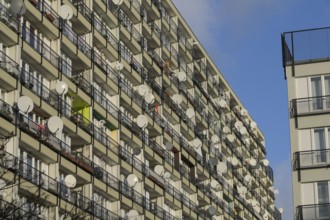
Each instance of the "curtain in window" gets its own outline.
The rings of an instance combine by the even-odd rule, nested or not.
[[[323,96],[322,95],[321,78],[320,77],[316,77],[311,79],[311,85],[313,101],[313,110],[315,110],[322,109],[322,98],[319,96]]]

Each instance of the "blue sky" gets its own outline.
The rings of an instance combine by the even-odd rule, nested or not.
[[[289,134],[287,89],[283,71],[280,36],[282,32],[304,29],[330,26],[330,1],[323,0],[202,0],[172,0],[194,32],[235,92],[263,132],[266,139],[267,156],[275,172],[275,187],[281,191],[276,200],[277,206],[284,208],[283,219],[288,220],[293,219],[293,211],[291,195],[290,141]]]

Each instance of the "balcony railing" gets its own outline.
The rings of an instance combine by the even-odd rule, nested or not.
[[[82,36],[80,36],[72,30],[70,26],[67,23],[63,22],[61,31],[73,44],[77,46],[77,48],[89,58],[91,58],[91,46],[84,40]]]
[[[324,28],[302,30],[291,32],[287,32],[282,34],[282,49],[283,67],[286,67],[288,65],[303,63],[308,63],[321,61],[325,61],[330,59],[330,54],[328,48],[330,44],[330,41],[328,37],[330,32],[330,27],[326,27]]]
[[[321,220],[330,219],[330,204],[328,203],[324,203],[326,204],[318,204],[306,205],[298,206],[296,209],[296,215],[295,220]]]
[[[95,30],[99,32],[107,41],[108,42],[114,47],[117,52],[118,49],[118,41],[112,33],[111,34],[110,28],[107,27],[106,24],[99,19],[95,16],[93,18],[93,22]]]
[[[84,2],[77,0],[70,0],[72,3],[83,16],[90,22],[92,21],[92,12],[89,8]]]
[[[298,170],[300,169],[304,169],[320,167],[325,167],[329,165],[330,163],[330,149],[324,149],[320,150],[316,150],[306,151],[295,152],[294,157],[294,169]]]
[[[330,111],[330,95],[326,96],[322,96],[312,97],[305,98],[293,99],[290,104],[290,116],[293,117],[304,115],[313,114],[321,114],[326,113]]]
[[[102,58],[99,54],[94,51],[93,56],[93,60],[94,62],[107,76],[109,78],[116,84],[118,84],[118,75],[113,69],[107,62],[104,58]],[[116,45],[118,45],[117,43]]]
[[[18,20],[11,18],[11,14],[8,8],[4,6],[4,5],[0,3],[0,15],[1,21],[5,23],[8,27],[12,29],[13,31],[18,32],[19,28],[18,24],[19,24]]]
[[[99,104],[109,113],[115,118],[118,120],[118,113],[119,109],[108,99],[107,99],[105,95],[94,87],[93,86],[93,91],[94,101]]]
[[[37,1],[33,0],[29,0],[33,6],[37,9],[51,22],[58,28],[59,26],[59,16],[56,11],[52,9],[52,8],[46,1],[42,0]]]
[[[15,78],[17,79],[19,74],[19,67],[18,63],[17,63],[3,52],[4,51],[0,51],[0,68],[7,72]]]
[[[4,168],[12,171],[19,174],[20,177],[34,184],[38,187],[40,187],[56,195],[60,198],[83,210],[88,213],[100,218],[105,217],[99,213],[106,213],[107,219],[116,220],[121,219],[117,215],[104,207],[100,206],[92,200],[84,196],[80,193],[67,187],[62,183],[52,178],[36,169],[30,165],[20,160],[16,157],[4,151],[4,155],[0,161],[0,166]],[[99,210],[102,209],[102,212],[96,212],[96,210]]]
[[[21,36],[23,41],[24,41],[28,44],[38,53],[44,58],[50,62],[55,68],[58,68],[59,56],[56,52],[52,50],[49,46],[45,44],[41,38],[33,33],[31,33],[31,30],[25,26],[23,26],[22,29],[22,34]]]

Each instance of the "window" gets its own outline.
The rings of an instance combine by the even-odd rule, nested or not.
[[[329,219],[330,215],[330,211],[328,206],[329,200],[329,195],[328,182],[326,181],[322,181],[324,182],[318,182],[317,185],[317,197],[318,197],[317,201],[319,205],[318,208],[318,217],[320,218]],[[321,205],[319,204],[326,204],[325,206]]]
[[[310,97],[313,97],[311,105],[313,110],[320,110],[329,109],[330,107],[330,76],[320,76],[318,77],[312,77],[310,80],[311,87],[310,90]]]
[[[328,128],[318,128],[313,130],[314,142],[313,150],[315,150],[314,155],[314,162],[318,164],[319,163],[325,163],[328,161],[327,154],[329,154],[327,150],[325,149],[330,149],[330,129]]]

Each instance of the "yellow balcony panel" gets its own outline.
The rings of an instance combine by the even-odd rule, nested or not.
[[[7,22],[7,21],[0,20],[0,38],[1,43],[2,43],[7,46],[12,46],[16,44],[18,44],[19,40],[18,34],[6,24],[3,22]],[[11,26],[13,26],[14,29],[16,29],[16,23],[12,23],[8,21],[8,24]]]
[[[11,91],[17,89],[17,87],[16,82],[17,82],[15,78],[8,74],[8,71],[12,72],[9,74],[14,74],[14,76],[19,73],[20,72],[18,72],[10,67],[9,70],[6,70],[0,69],[0,88],[6,91]],[[6,65],[5,63],[4,65]]]
[[[44,15],[36,8],[36,4],[35,6],[33,0],[29,1],[25,1],[27,10],[26,11],[25,16],[28,17],[30,22],[37,28],[38,28],[43,35],[50,39],[57,39],[59,36],[59,29],[57,28],[59,24],[59,22],[58,18],[50,12],[45,9]]]

